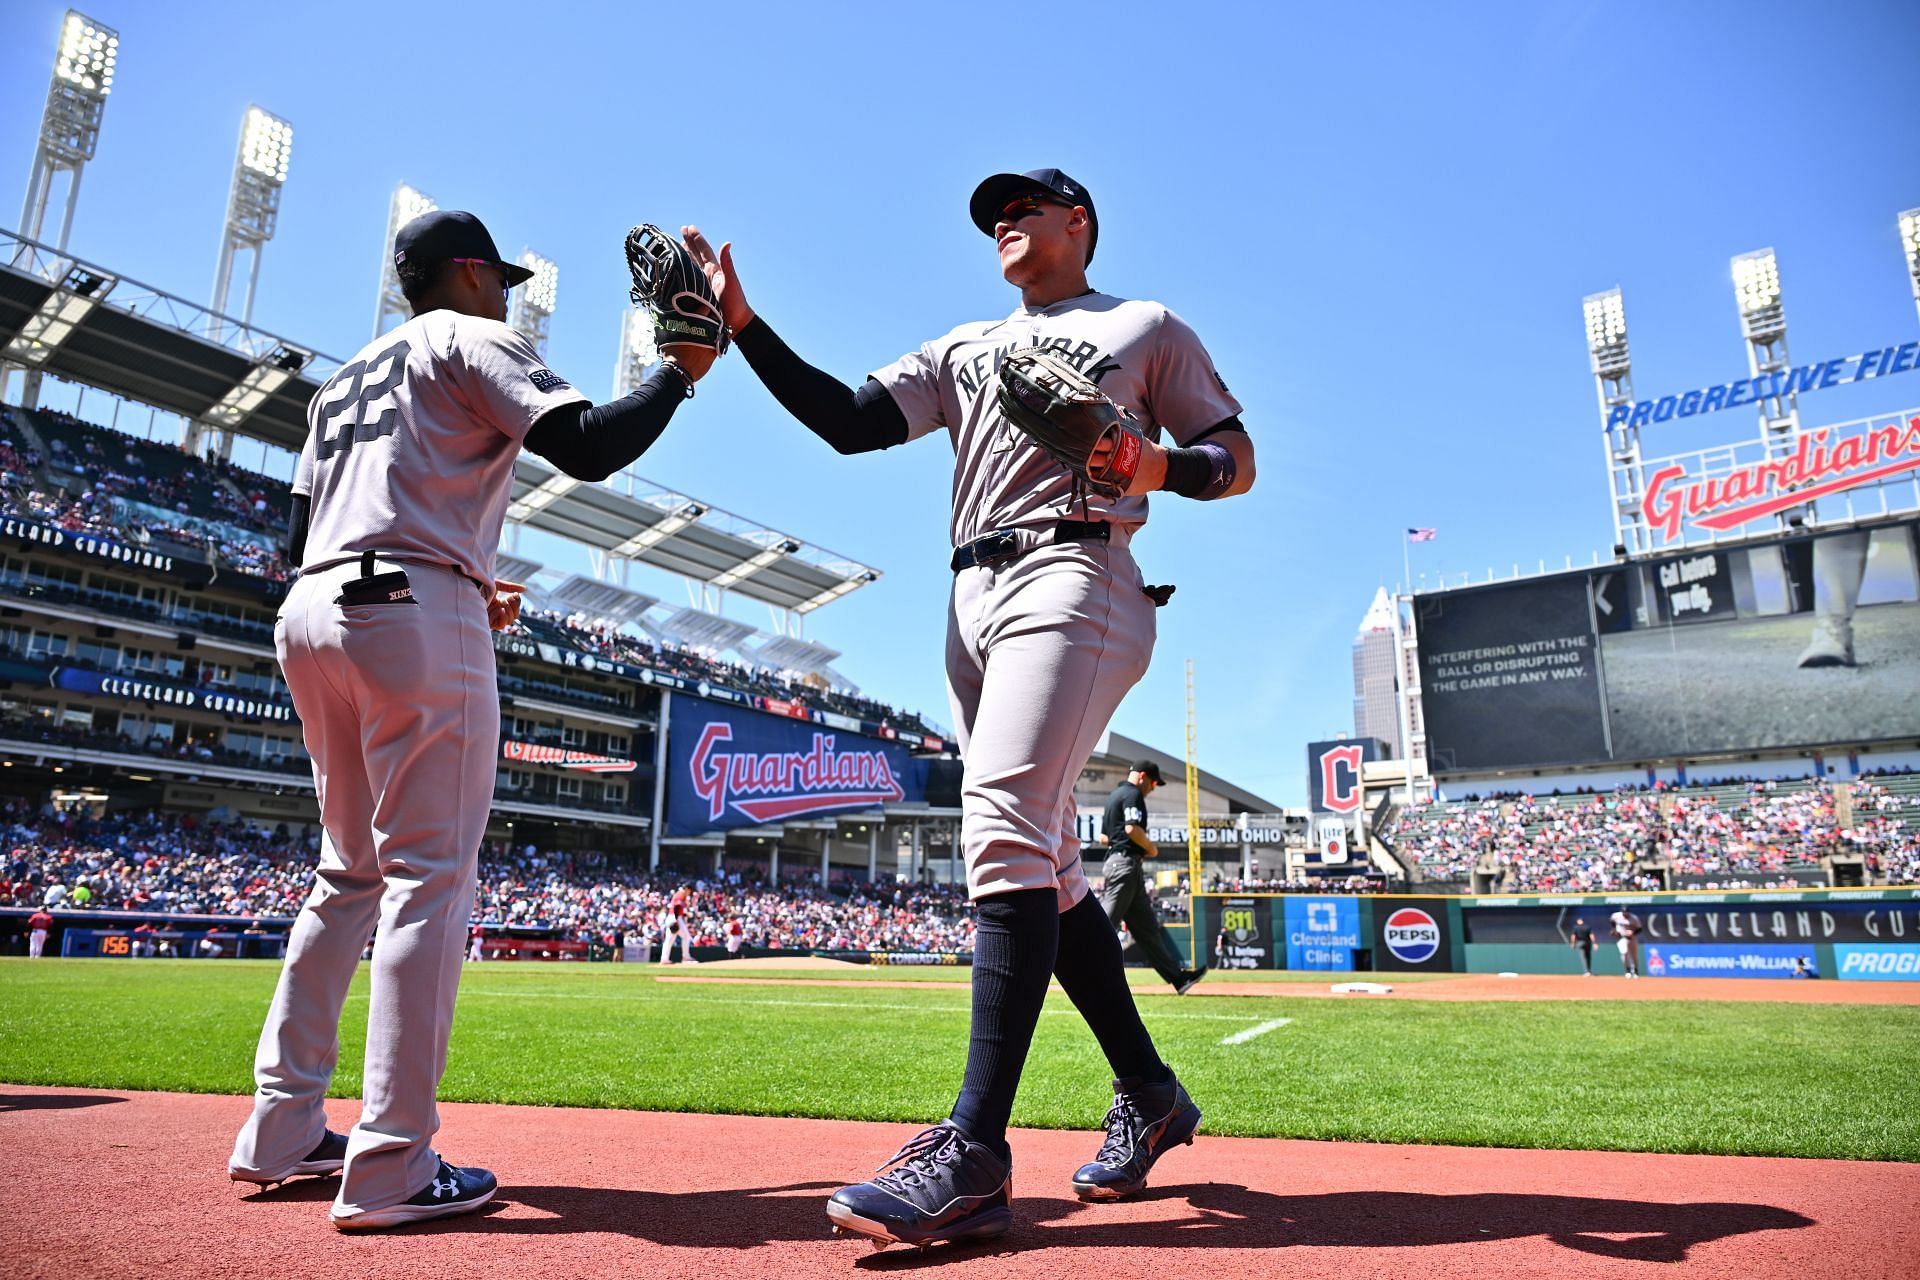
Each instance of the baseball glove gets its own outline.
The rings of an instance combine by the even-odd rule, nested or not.
[[[1096,384],[1055,354],[1046,350],[1028,349],[1009,354],[1000,364],[998,400],[1002,412],[1011,422],[1073,475],[1077,497],[1089,489],[1115,499],[1124,494],[1139,466],[1146,442],[1133,416],[1102,393]],[[1103,440],[1112,443],[1107,456],[1097,466],[1093,455]]]
[[[633,280],[631,300],[647,308],[653,317],[655,342],[659,346],[681,343],[712,347],[718,355],[726,352],[730,336],[720,307],[703,270],[680,241],[653,224],[642,224],[630,230],[624,245]]]

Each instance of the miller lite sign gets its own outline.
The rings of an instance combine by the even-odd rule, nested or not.
[[[1364,796],[1362,784],[1362,766],[1364,762],[1383,758],[1378,740],[1367,738],[1312,742],[1308,747],[1309,796],[1312,811],[1317,814],[1351,815],[1361,808]]]
[[[707,702],[677,699],[669,745],[668,802],[664,835],[683,836],[874,808],[892,803],[924,800],[927,765],[899,745]]]
[[[1346,864],[1349,860],[1351,833],[1346,819],[1339,817],[1321,817],[1316,824],[1316,840],[1321,862],[1328,865]]]

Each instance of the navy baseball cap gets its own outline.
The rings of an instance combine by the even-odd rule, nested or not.
[[[1087,261],[1091,261],[1098,237],[1098,220],[1092,197],[1085,187],[1056,167],[1018,173],[1001,173],[990,176],[978,185],[970,199],[970,216],[977,227],[991,237],[1000,212],[1009,200],[1024,193],[1046,194],[1071,206],[1077,205],[1086,208],[1089,224],[1089,241]]]
[[[509,286],[516,286],[531,278],[534,273],[529,269],[502,259],[490,234],[478,218],[469,212],[453,210],[435,210],[423,214],[406,223],[396,235],[394,253],[395,267],[409,263],[430,264],[455,259],[480,259],[496,265],[502,272]]]
[[[1142,759],[1134,764],[1131,771],[1142,774],[1157,784],[1163,784],[1164,780],[1159,765],[1155,761]]]

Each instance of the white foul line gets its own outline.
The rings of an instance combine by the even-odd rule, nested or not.
[[[1283,1017],[1269,1020],[1224,1037],[1219,1043],[1228,1046],[1241,1044],[1290,1024],[1293,1019]]]

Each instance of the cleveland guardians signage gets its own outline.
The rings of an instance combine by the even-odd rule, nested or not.
[[[730,707],[677,700],[668,747],[669,772],[665,836],[686,836],[924,800],[926,765],[896,744]]]
[[[1310,743],[1307,750],[1310,805],[1313,813],[1347,815],[1358,811],[1363,802],[1362,763],[1382,758],[1378,739],[1333,740]]]
[[[1845,433],[1831,428],[1800,432],[1791,452],[1776,457],[1760,458],[1717,475],[1700,474],[1682,458],[1652,460],[1646,464],[1648,481],[1640,512],[1650,528],[1666,542],[1680,541],[1686,524],[1723,534],[1825,496],[1894,480],[1920,470],[1920,415],[1903,419],[1868,419],[1864,429]]]
[[[1765,400],[1912,371],[1920,361],[1920,343],[1910,341],[1901,345],[1785,370],[1777,371],[1644,401],[1613,406],[1606,415],[1605,428],[1635,427],[1758,403]]]

